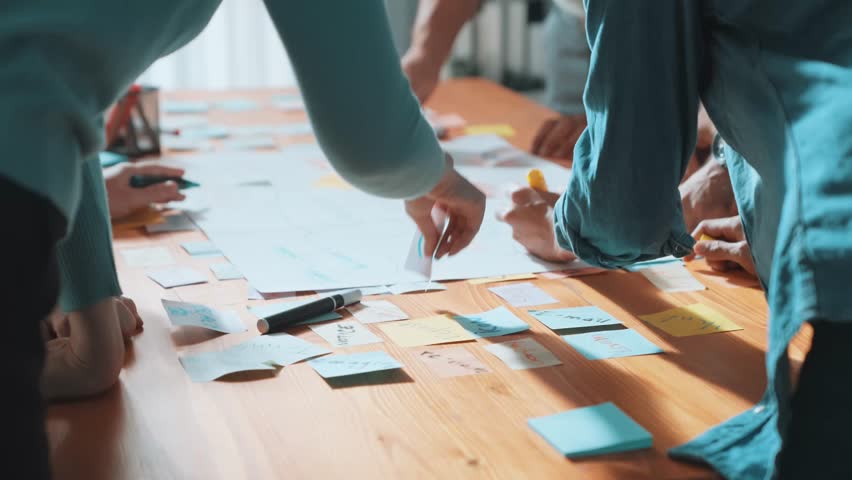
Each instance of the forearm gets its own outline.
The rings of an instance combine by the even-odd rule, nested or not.
[[[440,67],[448,57],[457,36],[464,24],[475,16],[481,4],[481,0],[420,0],[411,39],[411,45],[405,56],[415,55]]]

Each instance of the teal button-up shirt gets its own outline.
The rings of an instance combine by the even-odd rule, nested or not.
[[[770,478],[789,415],[790,382],[785,348],[805,320],[852,321],[852,304],[848,276],[852,268],[852,2],[845,0],[776,0],[656,1],[587,0],[587,35],[592,50],[591,67],[584,98],[589,124],[574,150],[574,174],[556,209],[555,227],[559,243],[592,264],[612,268],[667,255],[684,256],[694,243],[685,230],[677,188],[694,145],[699,98],[729,145],[728,162],[738,204],[760,278],[766,288],[771,313],[767,359],[768,389],[759,405],[671,452],[676,457],[706,461],[728,478]]]

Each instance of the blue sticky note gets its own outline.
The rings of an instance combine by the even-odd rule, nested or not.
[[[305,300],[249,307],[250,311],[259,318],[265,318],[281,312],[286,311],[316,300],[314,298]],[[339,319],[343,317],[335,312],[330,312],[296,324],[297,325],[305,325]]]
[[[484,338],[500,336],[521,332],[530,329],[529,325],[520,319],[503,306],[481,313],[453,317],[464,328],[477,337]]]
[[[618,325],[621,323],[611,315],[599,308],[594,306],[585,306],[583,307],[578,307],[548,310],[528,310],[529,313],[552,330],[570,329],[612,325]]]
[[[593,332],[573,335],[563,335],[562,338],[570,345],[590,360],[613,358],[662,353],[661,349],[634,330],[629,329]]]
[[[190,256],[218,256],[223,254],[216,245],[209,241],[194,241],[192,242],[186,242],[181,244],[181,246]]]
[[[652,435],[611,402],[598,405],[571,410],[554,415],[529,419],[528,423],[532,429],[566,457],[573,458],[650,448],[653,443]]]
[[[634,264],[624,267],[625,270],[633,272],[641,270],[652,267],[670,264],[674,264],[678,263],[683,264],[683,260],[672,256],[665,256],[657,259],[634,263]]]
[[[369,352],[344,355],[337,355],[310,360],[308,364],[324,378],[331,378],[355,375],[373,372],[402,368],[403,365],[383,351],[373,351]]]

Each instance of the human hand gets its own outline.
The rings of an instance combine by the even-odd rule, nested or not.
[[[116,381],[124,362],[125,349],[116,309],[116,299],[108,298],[94,305],[67,315],[68,336],[51,339],[47,342],[45,365],[41,380],[43,394],[49,399],[72,398],[96,394],[110,388]]]
[[[177,183],[170,181],[152,185],[142,188],[131,187],[129,183],[132,175],[142,175],[178,177],[183,177],[184,170],[150,163],[140,163],[132,164],[124,163],[104,169],[104,173],[110,214],[112,219],[120,219],[139,209],[146,207],[152,203],[164,203],[183,200],[185,196],[179,192]]]
[[[508,210],[498,215],[498,219],[510,225],[513,231],[513,238],[526,248],[528,252],[544,260],[558,263],[571,261],[577,258],[572,252],[562,249],[557,243],[554,230],[552,208],[561,195],[551,192],[541,192],[528,187],[515,190],[512,194],[513,206]]]
[[[437,185],[426,195],[405,202],[407,213],[415,222],[424,236],[424,252],[435,252],[435,258],[441,258],[445,255],[455,255],[468,245],[479,230],[484,216],[485,202],[485,195],[454,169],[452,158],[447,154],[447,166],[443,176]],[[449,221],[440,246],[438,244],[441,234],[432,218],[433,206],[445,212]]]
[[[442,66],[440,62],[436,62],[427,55],[417,49],[409,49],[402,58],[401,63],[404,72],[408,78],[412,90],[421,103],[425,103],[434,91],[439,82],[440,72]]]
[[[585,113],[577,115],[566,115],[546,120],[539,129],[533,141],[531,151],[535,155],[558,158],[569,159],[573,158],[573,151],[576,143],[587,124]]]
[[[702,221],[691,235],[698,241],[694,247],[694,253],[703,256],[711,268],[716,271],[726,271],[738,268],[742,268],[752,275],[757,276],[755,267],[751,256],[750,249],[745,237],[740,217],[734,216],[726,218],[722,218]],[[700,240],[701,236],[706,234],[715,240]]]
[[[696,172],[684,181],[679,187],[685,224],[688,230],[694,230],[701,221],[707,219],[731,217],[738,212],[729,174],[726,168],[716,161],[710,160]]]

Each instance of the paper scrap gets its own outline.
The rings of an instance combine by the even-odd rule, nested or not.
[[[529,280],[538,278],[534,274],[530,273],[526,274],[505,275],[488,277],[468,280],[468,283],[475,285],[491,283],[512,281],[523,280]]]
[[[232,280],[244,278],[243,274],[239,270],[236,266],[230,263],[219,263],[215,264],[211,264],[210,268],[218,280],[222,281],[227,280]]]
[[[242,358],[232,355],[223,355],[222,352],[215,351],[213,352],[207,352],[179,357],[179,361],[192,380],[196,382],[209,382],[229,374],[243,371],[266,370],[275,370],[273,366],[259,362],[255,360]]]
[[[562,335],[563,339],[576,350],[590,360],[614,358],[662,353],[663,351],[653,343],[634,330],[630,329],[593,332],[570,335]]]
[[[479,124],[477,125],[470,125],[466,127],[464,131],[466,135],[494,134],[506,137],[514,136],[516,132],[512,126],[505,124]]]
[[[170,288],[187,285],[206,283],[208,280],[206,276],[188,267],[174,267],[170,268],[146,272],[147,276],[159,284],[164,288]]]
[[[404,269],[417,273],[430,280],[432,276],[432,267],[437,249],[431,252],[425,251],[425,238],[418,228],[416,229],[410,246],[408,255],[404,265]],[[435,207],[431,213],[433,222],[436,227],[437,231],[441,232],[437,246],[440,245],[447,222],[447,217],[446,212]]]
[[[673,336],[680,337],[730,331],[742,330],[742,328],[719,312],[704,304],[698,303],[648,315],[640,315],[639,318]]]
[[[520,307],[559,303],[558,300],[550,296],[543,290],[528,282],[513,284],[489,288],[489,290],[502,298],[513,306]]]
[[[401,347],[410,347],[473,340],[475,337],[447,315],[438,315],[418,319],[387,323],[378,325],[391,340]]]
[[[182,231],[193,231],[198,229],[188,216],[182,213],[163,216],[165,222],[145,226],[147,233],[158,233]]]
[[[659,289],[666,292],[684,292],[705,290],[706,288],[701,282],[696,279],[686,267],[680,264],[671,264],[662,266],[652,266],[639,271],[644,276]]]
[[[385,300],[367,301],[363,299],[360,303],[349,306],[347,309],[359,322],[366,324],[402,320],[409,319],[408,315],[397,306],[389,301]]]
[[[370,330],[354,320],[346,320],[322,325],[311,325],[310,328],[334,347],[345,347],[384,342],[383,340],[371,332]]]
[[[570,458],[629,451],[651,447],[653,443],[652,435],[612,403],[606,403],[567,411],[553,415],[528,419],[529,426],[563,455]]]
[[[532,338],[528,337],[507,342],[486,345],[484,348],[497,357],[513,370],[521,370],[560,365],[562,362],[551,352]]]
[[[162,304],[167,314],[173,325],[178,326],[193,326],[205,328],[225,333],[236,333],[246,331],[247,329],[235,311],[218,311],[207,306],[198,304],[162,299]]]
[[[457,347],[439,348],[430,348],[417,352],[418,358],[434,373],[441,378],[487,373],[491,371],[477,358],[468,350],[462,346]]]
[[[168,100],[162,102],[161,106],[163,113],[168,114],[206,113],[209,109],[209,105],[207,102],[195,101],[182,101]]]
[[[310,298],[310,299],[263,305],[249,307],[250,311],[259,318],[265,318],[297,307],[316,300],[316,298]],[[335,312],[330,312],[299,323],[295,325],[304,325],[339,319],[342,319],[341,315]]]
[[[388,289],[392,295],[397,295],[414,292],[421,293],[428,291],[442,291],[447,290],[446,286],[437,282],[422,281],[420,282],[414,282],[398,284],[389,286]]]
[[[507,335],[529,330],[529,325],[516,316],[506,308],[501,306],[492,310],[476,314],[472,314],[457,316],[453,317],[459,324],[476,337],[485,338]]]
[[[596,306],[584,306],[582,307],[577,307],[549,310],[529,310],[528,313],[552,330],[557,330],[582,328],[611,325],[619,325],[621,323],[611,315]]]
[[[333,378],[401,368],[403,365],[383,351],[373,351],[369,352],[344,355],[335,355],[311,360],[307,363],[324,378]]]
[[[149,248],[126,249],[120,251],[126,262],[129,267],[150,267],[170,265],[175,263],[174,259],[167,247],[147,247]]]
[[[223,255],[221,251],[212,241],[194,241],[190,242],[185,242],[180,245],[190,256],[218,256]]]

